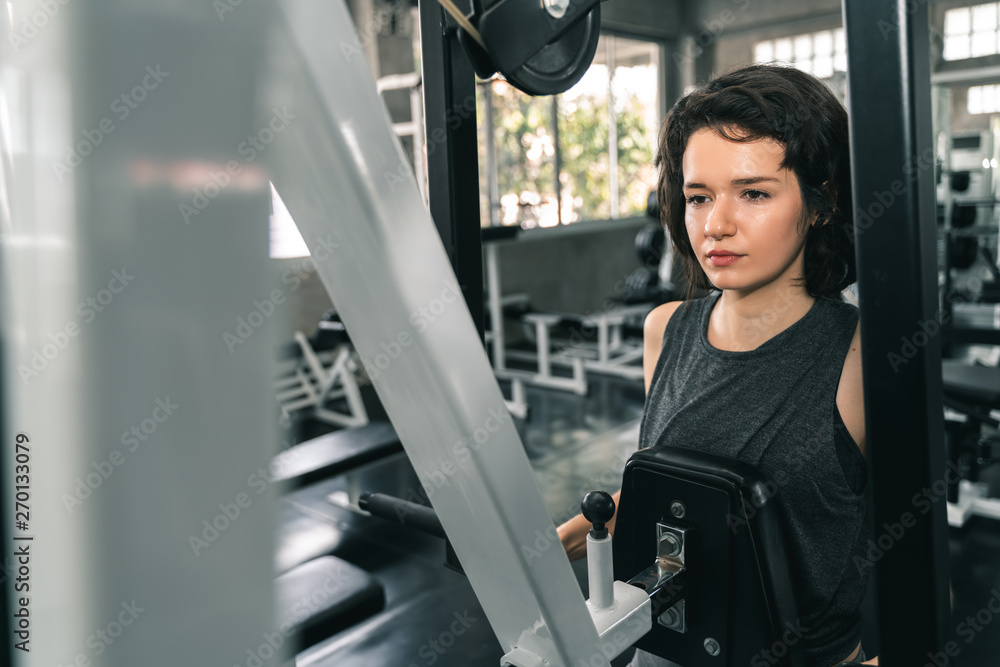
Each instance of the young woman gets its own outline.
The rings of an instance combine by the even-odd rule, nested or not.
[[[855,279],[852,208],[846,111],[822,82],[796,69],[758,64],[726,73],[675,103],[664,122],[656,159],[659,168],[658,199],[661,215],[689,281],[689,300],[665,304],[651,311],[644,326],[646,400],[639,447],[662,445],[694,448],[751,462],[771,479],[785,480],[779,491],[786,519],[785,532],[808,660],[817,667],[862,663],[860,607],[871,568],[861,566],[868,527],[864,421],[858,311],[839,296]],[[558,528],[570,558],[585,556],[588,523],[579,515]],[[630,664],[643,667],[673,664],[640,651]],[[708,297],[694,299],[697,290],[710,290]]]

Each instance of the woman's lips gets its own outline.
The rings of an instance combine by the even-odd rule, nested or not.
[[[743,256],[739,255],[726,253],[709,254],[708,260],[715,266],[727,266],[731,265],[740,259]]]

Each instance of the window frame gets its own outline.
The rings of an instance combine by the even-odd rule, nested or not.
[[[480,119],[480,141],[483,147],[483,160],[480,166],[482,174],[480,191],[481,205],[481,227],[519,225],[504,225],[500,219],[501,211],[496,155],[497,146],[495,141],[486,141],[484,137],[495,137],[496,118],[492,97],[491,80],[477,80],[475,84],[483,90],[483,112]],[[551,100],[549,118],[553,128],[554,150],[554,182],[557,201],[557,224],[549,227],[536,226],[522,229],[530,231],[537,229],[558,229],[573,225],[632,219],[640,216],[620,215],[617,204],[620,195],[619,166],[615,157],[618,151],[616,131],[608,131],[607,151],[609,158],[609,178],[612,188],[610,217],[584,217],[571,223],[563,222],[562,202],[562,185],[559,178],[562,171],[564,146],[560,139],[558,104],[561,95],[546,96]],[[656,67],[655,115],[658,120],[653,132],[658,133],[658,127],[666,111],[669,80],[666,72],[667,54],[670,48],[670,40],[652,38],[646,35],[621,30],[601,28],[600,34],[602,38],[623,39],[647,43],[656,49],[653,63]],[[617,129],[617,118],[615,114],[612,87],[614,65],[611,57],[607,79],[609,128]],[[652,153],[649,158],[651,164],[653,159]],[[654,151],[656,138],[654,133]]]

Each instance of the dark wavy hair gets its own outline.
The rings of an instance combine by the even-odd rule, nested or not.
[[[784,145],[784,157],[780,167],[792,170],[799,181],[803,203],[803,224],[815,215],[817,222],[806,231],[804,283],[807,291],[812,297],[836,295],[856,280],[854,229],[850,171],[847,111],[822,81],[798,69],[773,65],[744,66],[719,76],[676,102],[670,110],[661,129],[655,162],[659,169],[657,197],[661,221],[671,237],[688,282],[688,298],[712,286],[694,254],[686,231],[682,160],[690,136],[704,128],[711,128],[727,139],[743,143],[769,137]]]

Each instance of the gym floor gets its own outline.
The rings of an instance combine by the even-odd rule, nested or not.
[[[503,654],[466,577],[444,566],[444,540],[372,517],[364,517],[326,501],[329,494],[347,489],[344,478],[334,478],[297,491],[282,499],[281,529],[288,538],[295,534],[295,545],[282,538],[282,546],[333,554],[368,571],[383,583],[387,597],[384,611],[298,654],[296,667],[460,667],[498,665]],[[617,490],[626,458],[636,449],[643,402],[641,387],[635,382],[592,376],[588,397],[528,387],[529,420],[517,424],[549,512],[557,524],[579,512],[579,502],[590,489]],[[1000,621],[991,624],[993,613],[986,607],[992,596],[1000,600],[1000,523],[976,518],[960,531],[952,529],[949,538],[955,604],[952,621],[961,665],[993,667],[1000,652]],[[399,456],[365,468],[359,476],[361,489],[407,497],[422,489],[406,458]],[[866,623],[864,646],[869,657],[877,652],[877,631],[874,625],[875,612],[871,592],[864,608]],[[586,596],[586,560],[574,562],[574,569]],[[1000,475],[989,480],[995,496],[1000,489]],[[628,663],[630,652],[613,661],[615,667]]]

